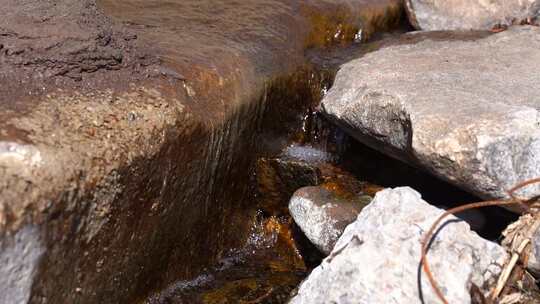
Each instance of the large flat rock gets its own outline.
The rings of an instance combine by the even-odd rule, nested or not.
[[[323,109],[327,115],[359,140],[381,151],[421,167],[475,194],[487,199],[504,197],[506,190],[516,183],[540,176],[540,98],[538,94],[540,87],[540,27],[515,27],[504,32],[474,41],[456,41],[450,42],[425,40],[413,45],[401,45],[384,48],[344,65],[339,72],[333,87],[323,101]],[[540,187],[534,186],[524,190],[523,195],[537,193]]]

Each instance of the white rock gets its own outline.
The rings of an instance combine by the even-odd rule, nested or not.
[[[333,86],[323,101],[324,112],[357,139],[374,148],[413,164],[422,167],[476,195],[488,199],[506,197],[505,191],[517,183],[540,176],[540,50],[540,28],[525,26],[512,28],[504,32],[474,41],[439,41],[425,40],[413,45],[403,45],[387,47],[345,64],[339,72]],[[520,193],[526,197],[540,192],[540,185],[533,185]]]
[[[297,294],[289,303],[297,304],[335,303],[339,304],[360,303],[421,303],[419,288],[425,304],[440,303],[428,282],[425,274],[421,274],[421,288],[419,283],[420,240],[429,227],[443,211],[432,206],[423,201],[418,193],[410,188],[405,188],[388,189],[378,192],[371,204],[364,208],[355,222],[348,226],[331,253],[310,275],[301,285]],[[449,224],[442,229],[433,243],[428,255],[431,268],[449,303],[470,303],[469,289],[472,283],[482,287],[486,283],[491,283],[495,281],[507,256],[503,248],[492,242],[483,239],[469,229],[467,224],[451,216]]]
[[[336,195],[320,186],[315,186],[311,187],[304,187],[296,191],[289,202],[289,210],[294,220],[310,241],[323,253],[328,255],[347,226],[354,221],[361,210],[371,199],[366,196],[360,196],[354,200],[348,200],[337,197]]]
[[[34,227],[27,226],[19,230],[14,236],[5,238],[0,241],[0,303],[27,303],[29,300],[34,279],[37,272],[40,258],[45,251],[39,237],[39,231]]]
[[[453,30],[460,29],[464,30],[473,29],[490,29],[497,25],[508,25],[539,16],[540,8],[540,1],[535,0],[443,0],[405,0],[408,15],[412,25],[418,29],[427,30]]]

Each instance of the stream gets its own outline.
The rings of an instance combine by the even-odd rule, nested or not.
[[[303,186],[320,185],[346,196],[374,196],[376,192],[387,187],[410,186],[418,190],[428,202],[441,207],[448,208],[480,199],[418,169],[391,158],[356,141],[324,118],[318,110],[320,101],[329,88],[340,64],[385,45],[404,42],[400,37],[405,28],[394,32],[381,35],[369,43],[356,44],[346,48],[313,52],[308,55],[316,73],[307,75],[314,81],[304,81],[312,87],[303,89],[312,93],[301,94],[300,113],[281,108],[270,110],[264,125],[273,127],[260,130],[261,144],[256,165],[251,169],[252,178],[250,182],[251,195],[256,207],[256,215],[247,241],[243,247],[229,250],[217,264],[204,270],[201,274],[190,280],[180,280],[153,294],[143,302],[150,304],[177,304],[190,303],[213,304],[239,303],[246,304],[270,304],[287,303],[301,282],[325,257],[311,244],[294,223],[287,209],[288,200],[294,191]],[[496,241],[507,224],[517,219],[514,214],[498,207],[494,207],[458,215],[484,238]],[[450,37],[436,34],[432,39],[446,39]],[[490,223],[485,222],[487,218],[497,219]],[[276,120],[276,112],[284,115]]]

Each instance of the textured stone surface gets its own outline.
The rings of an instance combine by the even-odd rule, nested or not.
[[[344,65],[338,74],[334,85],[323,101],[324,112],[356,138],[374,148],[426,169],[447,180],[483,198],[498,198],[506,196],[504,191],[519,182],[540,176],[540,99],[537,94],[540,89],[540,51],[540,27],[513,27],[507,31],[475,41],[459,41],[449,42],[425,40],[416,44],[387,47]],[[538,193],[540,186],[531,186],[523,191],[523,196]]]
[[[488,1],[478,0],[447,0],[443,1],[433,0],[406,0],[407,12],[412,25],[418,29],[424,30],[489,29],[499,25],[508,25],[517,23],[538,17],[540,13],[540,1],[536,0],[521,0],[517,1],[499,0],[492,0]]]
[[[341,198],[334,193],[322,187],[305,187],[296,191],[289,202],[289,211],[297,225],[299,226],[309,240],[322,252],[328,255],[343,232],[346,226],[354,221],[364,206],[368,204],[371,199],[369,196],[358,197],[353,200]]]
[[[418,193],[410,188],[404,187],[379,191],[372,203],[362,210],[357,220],[348,226],[331,253],[310,275],[301,285],[297,295],[292,299],[291,304],[331,303],[343,304],[350,303],[439,303],[424,274],[420,276],[421,288],[418,284],[419,278],[420,244],[421,238],[435,220],[443,211],[432,206],[423,201]],[[450,216],[447,223],[437,236],[429,252],[429,260],[431,268],[449,303],[470,303],[469,289],[472,282],[478,286],[495,281],[507,254],[499,245],[483,239],[469,229],[468,225],[462,221],[456,222],[457,218]]]
[[[32,286],[34,277],[36,275],[40,257],[41,257],[44,251],[43,245],[40,239],[39,230],[35,227],[31,227],[27,226],[18,231],[15,235],[4,238],[0,243],[0,303],[25,303],[30,299]]]
[[[322,180],[320,169],[314,165],[306,162],[276,158],[262,158],[257,160],[256,171],[256,175],[260,208],[269,214],[278,215],[287,214],[287,205],[290,198],[295,191],[302,187],[321,184]]]

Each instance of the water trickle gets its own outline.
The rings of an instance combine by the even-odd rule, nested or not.
[[[242,213],[253,214],[252,228],[244,247],[222,253],[219,262],[192,279],[175,281],[147,299],[148,303],[286,303],[290,293],[315,265],[320,262],[321,256],[305,239],[295,226],[287,211],[287,203],[294,191],[304,186],[326,183],[328,187],[347,193],[360,193],[366,185],[353,182],[350,174],[336,167],[348,145],[348,136],[323,119],[317,110],[319,103],[330,87],[340,63],[363,52],[363,42],[376,31],[374,16],[389,14],[388,27],[394,27],[400,20],[401,8],[398,1],[357,1],[362,5],[353,5],[323,1],[300,1],[292,6],[290,1],[272,0],[245,1],[239,9],[228,7],[234,2],[224,1],[171,1],[164,5],[158,5],[152,1],[129,0],[120,2],[100,0],[102,7],[117,20],[143,33],[161,46],[167,44],[169,52],[159,54],[165,62],[174,62],[190,86],[186,94],[194,100],[185,107],[203,117],[213,115],[209,111],[216,108],[234,109],[236,105],[226,104],[224,100],[248,96],[262,82],[262,92],[255,115],[241,116],[235,124],[245,124],[245,120],[255,121],[256,129],[250,130],[255,134],[258,160],[253,165],[252,197],[247,198],[248,202],[234,202],[245,207]],[[284,43],[283,37],[306,36],[303,42]],[[351,46],[345,55],[331,56],[339,50]],[[309,34],[304,32],[308,27],[295,25],[305,23],[311,26]],[[230,183],[242,184],[246,181],[231,180]],[[193,33],[206,39],[192,39]],[[364,6],[371,8],[361,13]],[[243,167],[230,170],[246,170]],[[230,220],[223,219],[225,226]]]
[[[252,229],[249,240],[244,248],[230,251],[214,266],[209,268],[192,280],[176,282],[164,290],[148,299],[145,303],[152,304],[175,303],[179,304],[188,303],[223,304],[232,303],[284,303],[289,299],[289,295],[306,275],[308,271],[292,240],[290,227],[292,223],[289,218],[265,217],[260,213]]]

